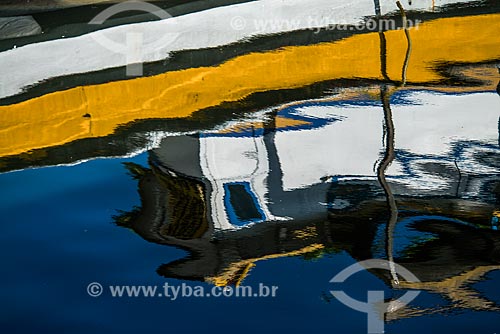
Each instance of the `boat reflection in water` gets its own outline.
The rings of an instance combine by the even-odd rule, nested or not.
[[[233,122],[220,130],[164,138],[158,148],[149,152],[149,168],[129,163],[126,167],[138,181],[142,206],[114,217],[117,224],[132,229],[147,241],[184,248],[190,256],[158,267],[158,273],[166,277],[210,282],[220,286],[240,284],[248,273],[259,261],[287,256],[317,257],[324,253],[346,251],[356,260],[384,258],[403,265],[417,276],[422,283],[394,282],[398,272],[372,272],[393,288],[416,289],[439,293],[449,299],[449,306],[424,310],[393,305],[387,319],[413,316],[458,307],[490,311],[499,307],[467,286],[494,270],[500,269],[500,236],[498,228],[500,197],[500,175],[498,115],[500,100],[495,91],[464,93],[382,86],[343,89],[330,99],[302,101],[261,111],[263,121]]]
[[[58,36],[68,23],[23,41],[6,40],[0,44],[0,64],[8,74],[0,80],[0,173],[45,166],[70,165],[101,157],[131,157],[148,149],[149,166],[126,163],[127,170],[137,181],[142,206],[115,215],[115,224],[132,230],[149,242],[186,249],[189,256],[160,266],[157,272],[164,277],[207,282],[218,286],[239,285],[259,261],[292,256],[314,259],[329,253],[345,252],[357,261],[379,257],[401,264],[419,278],[419,284],[402,281],[397,271],[370,271],[393,290],[424,290],[444,296],[448,305],[415,308],[391,303],[385,318],[391,320],[460,308],[499,311],[492,299],[470,287],[500,267],[500,157],[498,76],[500,15],[496,1],[439,1],[435,9],[434,1],[421,1],[407,15],[422,22],[408,30],[394,1],[357,1],[345,6],[343,0],[294,1],[301,6],[289,6],[274,0],[244,2],[222,1],[198,2],[175,6],[180,32],[178,40],[146,60],[144,78],[124,78],[125,60],[88,42],[95,30],[70,29],[71,39]],[[334,16],[317,27],[326,28],[314,34],[303,27],[259,31],[227,29],[233,14],[249,13],[248,18],[291,17],[328,17],[334,8]],[[111,34],[123,33],[124,22],[140,24],[147,38],[172,25],[172,21],[143,22],[140,17],[125,17],[100,28]],[[386,31],[353,29],[364,18],[381,18],[397,18],[398,25]],[[351,31],[325,29],[343,17],[347,20]],[[25,70],[25,64],[48,63]]]

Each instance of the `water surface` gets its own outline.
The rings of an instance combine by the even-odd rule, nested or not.
[[[145,63],[143,77],[126,77],[124,60],[97,53],[91,60],[28,63],[43,50],[58,53],[74,52],[95,30],[73,16],[79,8],[84,17],[93,15],[102,5],[37,13],[40,7],[26,8],[47,34],[1,41],[0,48],[1,87],[0,112],[0,169],[3,265],[0,324],[4,332],[132,332],[273,332],[294,333],[328,331],[339,333],[367,333],[366,314],[347,308],[329,292],[340,288],[329,280],[348,266],[363,260],[382,259],[400,264],[414,274],[420,282],[407,282],[397,270],[364,270],[339,286],[350,296],[366,302],[368,290],[382,291],[389,308],[378,309],[387,333],[497,333],[500,321],[500,184],[499,7],[495,1],[432,1],[413,5],[403,2],[409,19],[420,19],[421,25],[404,31],[401,13],[391,1],[361,1],[355,6],[346,3],[338,14],[352,21],[344,29],[326,20],[317,32],[302,27],[239,32],[214,24],[193,43],[183,34],[169,52],[159,53]],[[293,6],[263,1],[180,5],[170,0],[157,3],[189,26],[194,17],[210,21],[240,9],[251,17],[274,8],[285,18],[308,7],[301,15],[327,15],[333,8],[324,1]],[[261,284],[278,287],[276,297],[246,298],[167,298],[163,295],[114,298],[108,287],[146,285],[161,288],[165,285],[211,288],[249,286],[257,290]],[[150,22],[151,16],[125,15],[100,28],[114,35],[133,22],[152,34],[167,21]],[[397,19],[398,28],[380,31],[349,28],[364,17],[381,18]],[[406,291],[421,291],[408,306],[396,302]],[[104,286],[103,294],[95,298],[88,293],[88,284],[96,282]],[[12,67],[15,58],[27,60]],[[5,13],[18,13],[15,5]]]

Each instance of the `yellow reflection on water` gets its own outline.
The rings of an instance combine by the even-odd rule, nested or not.
[[[170,72],[150,77],[79,87],[49,94],[13,105],[0,107],[0,156],[14,155],[41,148],[62,145],[78,139],[107,136],[113,133],[118,126],[142,119],[169,118],[182,118],[190,116],[196,111],[228,102],[237,101],[257,92],[302,87],[318,82],[343,78],[383,79],[380,70],[380,41],[378,32],[353,36],[336,42],[304,46],[287,47],[273,52],[253,53],[234,58],[218,66],[194,68]],[[440,19],[424,23],[410,30],[413,48],[407,74],[407,83],[424,84],[442,79],[441,74],[434,70],[439,63],[477,63],[500,58],[500,35],[500,14]],[[403,30],[386,31],[387,49],[387,74],[390,79],[399,81],[407,47],[407,43]]]

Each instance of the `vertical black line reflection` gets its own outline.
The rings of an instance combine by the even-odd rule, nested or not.
[[[379,25],[379,29],[380,49],[380,58],[381,70],[381,74],[385,81],[391,81],[387,73],[387,41],[385,35],[385,31],[382,30],[383,25],[380,21],[381,16],[381,12],[380,1],[378,0],[374,0],[375,12],[376,15],[379,20],[378,25]]]
[[[459,198],[459,194],[461,186],[462,178],[462,174],[460,168],[459,168],[457,160],[455,158],[454,163],[454,164],[457,170],[458,174],[458,179],[456,188],[456,192],[455,197]]]
[[[387,42],[384,31],[380,31],[379,33],[380,45],[380,56],[381,70],[381,74],[385,81],[390,81],[392,80],[388,77],[387,70]]]
[[[402,86],[406,85],[407,75],[407,73],[410,57],[412,50],[412,43],[408,27],[408,22],[405,11],[402,5],[398,0],[396,3],[400,11],[402,17],[402,21],[405,34],[407,41],[407,49],[404,62],[403,64],[402,73]]]
[[[384,113],[385,145],[385,149],[384,156],[377,169],[377,178],[384,191],[390,214],[390,217],[386,229],[386,253],[389,261],[393,263],[393,235],[399,214],[396,202],[390,186],[386,179],[386,170],[393,161],[395,157],[395,129],[393,121],[392,112],[390,105],[390,95],[387,86],[382,85],[380,95]],[[390,269],[394,284],[399,284],[399,280],[394,265],[392,264]]]
[[[496,89],[497,94],[500,96],[500,79]],[[498,71],[500,75],[500,67],[498,67]]]
[[[374,0],[375,9],[375,13],[377,17],[381,16],[381,12],[380,1],[378,0]]]
[[[283,173],[281,169],[281,165],[278,154],[275,142],[275,137],[277,130],[276,119],[278,115],[278,109],[276,109],[271,112],[270,118],[264,125],[264,142],[267,152],[269,167],[269,171],[267,179],[268,193],[269,198],[278,198],[280,193],[283,188]]]

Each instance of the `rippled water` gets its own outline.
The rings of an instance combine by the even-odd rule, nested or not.
[[[289,1],[249,1],[188,2],[162,1],[155,3],[176,18],[151,22],[151,15],[124,14],[99,28],[85,24],[108,5],[68,8],[69,2],[0,5],[1,17],[30,13],[44,33],[0,40],[0,216],[3,223],[0,235],[3,262],[1,332],[225,332],[304,332],[367,333],[367,315],[342,304],[330,291],[339,290],[364,303],[370,291],[383,291],[383,298],[371,312],[384,324],[386,333],[497,333],[500,329],[500,70],[500,7],[496,1],[402,1],[406,18],[420,24],[405,31],[399,8],[391,1]],[[176,31],[176,40],[146,56],[143,77],[127,77],[124,55],[113,55],[91,40],[101,31],[115,38],[131,27],[153,37],[163,30]],[[387,260],[402,266],[361,270],[340,285],[330,280],[350,265],[370,259]],[[235,291],[239,287],[259,288],[277,286],[276,296],[208,297],[205,292]],[[112,286],[151,286],[155,296],[113,296]],[[393,19],[398,26],[380,31],[357,27],[363,19],[381,19]],[[165,283],[189,291],[204,289],[203,296],[166,297]],[[406,306],[399,299],[409,291],[421,292]],[[275,25],[283,19],[297,19],[301,26]],[[260,18],[275,22],[257,30]],[[246,27],[235,26],[234,17],[245,20]],[[306,19],[316,22],[315,30],[305,26]],[[407,279],[403,268],[411,272],[417,280]],[[60,9],[46,13],[43,6]]]

